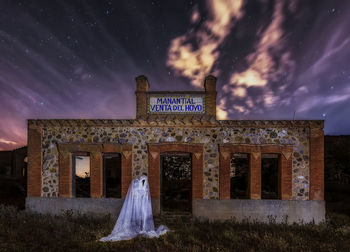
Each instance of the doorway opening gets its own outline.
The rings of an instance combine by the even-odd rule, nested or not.
[[[278,154],[262,154],[261,167],[261,179],[262,179],[261,183],[262,187],[261,190],[261,198],[264,199],[278,199],[279,197],[278,185],[279,171],[279,159],[280,159]]]
[[[192,158],[190,153],[178,152],[167,152],[161,154],[160,158],[161,166],[161,198],[160,202],[161,206],[161,211],[164,213],[191,213],[192,209]]]
[[[248,193],[249,175],[249,154],[245,153],[235,153],[231,154],[230,177],[230,199],[248,199],[249,197]]]
[[[104,197],[109,198],[121,198],[121,154],[119,153],[105,153],[103,156],[103,193]]]

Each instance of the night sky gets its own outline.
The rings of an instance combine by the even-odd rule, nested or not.
[[[12,149],[26,145],[27,119],[72,118],[99,118],[120,119],[135,118],[135,77],[141,74],[147,75],[152,90],[202,90],[205,75],[212,74],[217,75],[217,115],[219,119],[325,119],[325,134],[350,134],[350,1],[310,0],[274,1],[264,0],[158,1],[134,0],[122,1],[46,1],[30,1],[0,0],[0,149]]]

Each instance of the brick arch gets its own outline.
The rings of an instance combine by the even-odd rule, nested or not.
[[[150,188],[151,198],[160,199],[160,157],[161,153],[174,151],[192,153],[192,199],[203,199],[203,160],[204,156],[203,151],[203,144],[172,144],[168,143],[164,144],[149,144],[148,147],[149,154],[148,161],[149,159],[148,176],[149,184]]]

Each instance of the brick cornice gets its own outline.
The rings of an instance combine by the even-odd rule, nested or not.
[[[146,127],[159,126],[192,127],[217,127],[240,128],[244,127],[259,128],[275,128],[298,127],[316,129],[322,130],[324,126],[324,120],[216,120],[215,116],[197,115],[165,115],[167,116],[150,115],[150,116],[140,117],[137,119],[28,119],[28,125],[34,125],[48,127],[64,126],[77,127],[99,126],[138,127],[142,126]]]

